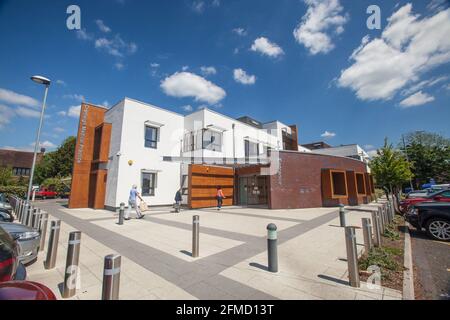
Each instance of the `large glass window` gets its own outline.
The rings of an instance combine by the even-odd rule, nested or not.
[[[203,135],[203,149],[204,149],[221,152],[222,142],[222,133],[210,130],[204,130]]]
[[[259,144],[254,142],[248,141],[250,140],[245,140],[245,156],[246,158],[251,157],[257,157],[259,154]]]
[[[142,175],[142,196],[153,196],[155,195],[156,181],[156,177],[157,179],[156,173],[148,172],[143,172]]]
[[[156,149],[157,148],[158,132],[158,128],[149,126],[145,126],[145,147],[148,148],[152,148]]]

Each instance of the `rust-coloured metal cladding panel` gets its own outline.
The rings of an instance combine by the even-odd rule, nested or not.
[[[95,129],[103,123],[104,119],[104,115],[107,109],[86,103],[82,103],[81,106],[78,132],[76,145],[72,178],[71,194],[69,200],[69,208],[85,208],[89,207],[89,194],[96,191],[94,190],[90,190],[92,185],[96,185],[97,184],[90,181],[92,168],[91,167],[94,155],[95,133]]]
[[[366,172],[366,165],[362,162],[349,158],[321,155],[311,153],[280,151],[279,156],[279,169],[278,173],[270,177],[270,208],[274,209],[293,208],[306,208],[326,206],[334,206],[340,203],[348,204],[347,198],[332,199],[332,188],[329,176],[330,170]],[[323,200],[322,191],[327,197],[327,201]]]

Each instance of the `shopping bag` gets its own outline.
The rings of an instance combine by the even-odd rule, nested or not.
[[[139,205],[140,209],[141,212],[148,211],[149,211],[148,205],[145,203],[147,202],[141,201]]]

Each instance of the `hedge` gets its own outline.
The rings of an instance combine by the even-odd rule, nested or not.
[[[27,193],[27,190],[28,188],[24,186],[13,186],[9,185],[11,186],[0,186],[0,193],[7,195],[15,195],[21,198],[25,198]]]

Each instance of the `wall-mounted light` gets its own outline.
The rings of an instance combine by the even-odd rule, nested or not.
[[[133,164],[133,160],[129,160],[128,162],[129,166],[132,166]]]

